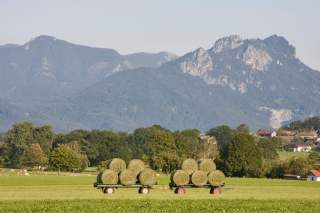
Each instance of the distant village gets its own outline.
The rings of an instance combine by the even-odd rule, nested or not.
[[[301,131],[294,131],[281,128],[279,129],[260,129],[254,134],[259,137],[276,138],[280,139],[282,141],[283,145],[282,149],[289,152],[310,152],[313,150],[320,150],[320,132],[313,129],[306,131],[307,130]],[[312,181],[320,181],[320,170],[313,169],[308,172],[307,180]],[[297,175],[286,174],[284,177],[286,179],[300,179],[301,177]]]
[[[311,152],[312,149],[320,149],[320,134],[317,130],[299,131],[288,130],[281,128],[279,129],[260,129],[255,133],[257,137],[279,138],[283,143],[283,150],[291,152]]]

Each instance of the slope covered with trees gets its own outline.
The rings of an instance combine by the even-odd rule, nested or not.
[[[50,126],[36,126],[31,123],[26,122],[15,124],[10,130],[0,135],[0,165],[5,167],[18,168],[41,169],[78,172],[89,166],[103,167],[108,164],[109,160],[116,157],[124,159],[128,162],[132,159],[142,159],[152,168],[158,171],[168,173],[179,168],[183,160],[187,158],[201,159],[205,156],[215,159],[218,169],[224,171],[228,176],[265,177],[282,177],[284,173],[289,172],[305,175],[313,163],[319,160],[319,154],[312,154],[309,159],[292,159],[288,161],[280,161],[277,153],[278,141],[274,139],[260,138],[252,135],[247,126],[243,124],[234,129],[227,126],[218,126],[207,131],[207,136],[213,137],[213,142],[205,143],[198,129],[188,129],[174,132],[157,125],[137,129],[131,133],[110,131],[111,130],[76,130],[63,134],[54,132]]]

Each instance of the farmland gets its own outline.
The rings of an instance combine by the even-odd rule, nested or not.
[[[281,161],[282,160],[288,160],[293,157],[302,158],[306,158],[308,157],[310,153],[304,152],[292,152],[284,151],[279,151],[278,153]]]
[[[214,196],[209,194],[207,189],[187,189],[186,195],[175,195],[168,187],[169,178],[165,175],[159,175],[159,183],[149,195],[137,194],[137,189],[118,189],[115,194],[111,195],[104,194],[93,188],[92,184],[95,180],[95,176],[86,174],[76,174],[67,176],[42,175],[28,176],[0,176],[0,211],[7,212],[35,212],[39,211],[56,212],[60,212],[115,211],[113,212],[139,211],[146,212],[151,211],[156,212],[173,211],[177,212],[194,211],[208,211],[247,212],[257,211],[262,212],[270,212],[270,210],[286,212],[299,211],[304,211],[314,212],[319,211],[320,207],[319,202],[314,202],[320,200],[320,183],[303,181],[277,180],[245,178],[227,178],[227,184],[221,196]]]

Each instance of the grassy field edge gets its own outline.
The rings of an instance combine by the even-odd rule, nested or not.
[[[89,211],[96,212],[318,212],[320,209],[320,203],[316,200],[263,200],[265,201],[252,199],[250,200],[222,200],[224,199],[214,200],[210,199],[204,200],[174,200],[176,201],[166,200],[161,201],[157,200],[149,200],[72,200],[67,201],[57,200],[27,201],[0,201],[0,208],[1,212],[91,212]]]

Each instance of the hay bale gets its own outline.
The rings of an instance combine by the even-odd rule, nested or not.
[[[184,160],[182,164],[182,170],[186,171],[190,176],[193,172],[194,172],[198,170],[198,163],[193,159],[189,158],[189,159]]]
[[[138,180],[139,179],[140,184],[144,185],[145,186],[151,186],[156,184],[157,182],[157,176],[155,171],[151,169],[147,168],[145,169],[144,170],[140,172],[139,176]]]
[[[126,169],[126,165],[125,161],[119,158],[115,158],[113,159],[112,159],[109,165],[109,169],[113,170],[114,171],[118,174]]]
[[[224,173],[219,170],[214,170],[216,171],[212,171],[208,176],[208,183],[212,186],[219,186],[223,185],[225,181],[225,177]]]
[[[192,184],[194,184],[196,186],[202,186],[206,184],[207,184],[208,180],[206,172],[199,170],[197,171],[195,171],[191,176],[191,180]]]
[[[97,176],[97,182],[100,183],[113,185],[111,184],[117,184],[118,182],[118,174],[112,170],[108,169],[106,169]]]
[[[139,173],[145,169],[145,165],[143,161],[139,159],[134,159],[130,161],[128,165],[128,169],[133,170],[131,171],[135,172],[136,177]]]
[[[121,172],[119,177],[120,181],[121,184],[126,186],[131,185],[132,185],[136,184],[137,180],[135,173],[135,172],[129,169],[127,169]]]
[[[189,175],[186,171],[182,170],[178,170],[173,173],[172,172],[171,178],[171,182],[172,182],[177,186],[182,186],[187,185],[190,181]]]
[[[216,170],[216,166],[213,160],[211,159],[204,159],[203,161],[202,159],[199,165],[199,169],[202,171],[206,172],[206,174],[210,174],[209,173]]]

